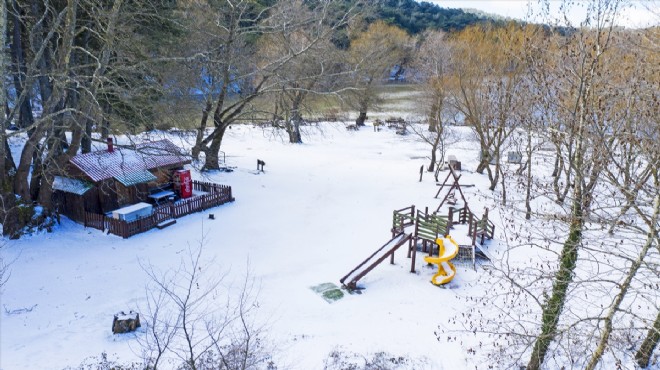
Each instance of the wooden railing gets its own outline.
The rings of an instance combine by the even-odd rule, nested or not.
[[[409,226],[413,226],[415,222],[415,207],[413,204],[412,206],[397,210],[393,211],[392,236],[393,237],[397,234],[403,232],[405,228]]]
[[[463,207],[458,209],[451,207],[449,209],[449,217],[452,222],[460,224],[466,224],[468,220],[470,211],[466,206]],[[456,220],[453,219],[455,214],[456,216]]]
[[[205,194],[176,202],[172,203],[167,203],[154,207],[152,215],[129,222],[115,219],[101,214],[86,212],[84,222],[85,227],[90,227],[111,233],[126,238],[149,230],[155,227],[162,222],[172,219],[179,218],[192,213],[198,212],[230,202],[235,200],[232,195],[231,187],[223,185],[193,181],[193,190],[207,192]]]
[[[428,207],[426,207],[424,211],[420,210],[416,211],[414,238],[416,244],[420,239],[422,242],[422,251],[432,254],[434,250],[434,245],[436,245],[436,239],[448,235],[452,226],[452,218],[429,213]]]
[[[480,244],[483,244],[485,238],[489,239],[493,239],[494,235],[495,225],[488,218],[488,210],[481,219],[477,218],[474,214],[470,212],[468,218],[468,224],[469,228],[468,235],[472,237],[472,243],[475,244],[477,238],[480,238]]]
[[[477,237],[481,237],[481,244],[483,244],[485,238],[493,239],[494,235],[495,227],[494,223],[488,218],[488,209],[480,220],[466,205],[465,207],[458,209],[451,207],[449,209],[449,221],[460,224],[468,224],[468,236],[472,237],[473,241],[473,245],[476,241]]]

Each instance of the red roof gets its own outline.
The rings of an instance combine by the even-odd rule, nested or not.
[[[109,152],[105,150],[76,155],[70,159],[70,162],[77,167],[93,181],[96,182],[111,178],[158,168],[187,164],[191,161],[183,155],[181,149],[165,138],[165,140],[146,142],[137,145],[133,148],[125,148],[115,147],[113,152]]]

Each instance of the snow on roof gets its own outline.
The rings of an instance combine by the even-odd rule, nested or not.
[[[84,181],[59,176],[55,176],[53,183],[53,190],[57,190],[61,191],[75,194],[82,195],[92,188],[92,184]]]
[[[157,179],[157,177],[148,171],[144,170],[146,171],[141,171],[123,174],[113,177],[125,186],[129,186],[141,183],[153,181]]]
[[[135,148],[126,148],[116,147],[112,153],[105,150],[76,155],[69,161],[81,170],[95,182],[101,181],[110,178],[125,179],[132,174],[142,174],[146,171],[153,169],[175,165],[182,165],[191,162],[181,153],[181,149],[168,140],[164,140],[147,142],[136,145]]]

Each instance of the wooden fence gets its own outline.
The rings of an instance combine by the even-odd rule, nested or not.
[[[235,200],[232,195],[232,191],[230,186],[216,184],[203,182],[193,181],[193,189],[199,191],[205,192],[205,194],[176,202],[172,203],[167,203],[154,207],[152,215],[130,222],[119,220],[100,214],[85,212],[85,216],[84,223],[85,227],[90,227],[104,231],[106,230],[110,233],[125,238],[150,230],[165,221],[182,217],[192,213],[198,212],[230,202]]]

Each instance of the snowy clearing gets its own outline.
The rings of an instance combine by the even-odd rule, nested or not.
[[[236,202],[178,219],[176,225],[123,239],[65,220],[51,233],[43,233],[15,241],[6,241],[2,251],[11,262],[11,277],[2,294],[0,369],[59,369],[80,364],[85,358],[105,352],[124,363],[141,360],[136,336],[144,335],[144,327],[135,334],[112,335],[111,326],[114,313],[145,310],[145,286],[150,282],[142,266],[150,265],[161,271],[177,267],[190,250],[203,243],[203,260],[211,266],[203,273],[214,276],[226,274],[222,282],[230,297],[247,273],[258,285],[258,321],[267,325],[267,337],[274,346],[273,359],[278,368],[322,369],[333,351],[370,356],[379,352],[408,358],[407,368],[449,369],[474,368],[476,359],[464,349],[480,342],[471,332],[453,332],[457,339],[439,342],[438,332],[469,326],[460,317],[468,310],[467,297],[481,296],[491,288],[482,266],[475,271],[459,264],[455,279],[444,289],[429,283],[438,266],[427,266],[418,254],[417,273],[411,274],[404,247],[396,252],[394,266],[385,261],[361,280],[362,294],[348,294],[331,304],[310,288],[325,283],[339,284],[339,279],[391,238],[392,210],[410,206],[436,208],[440,200],[433,198],[439,187],[428,172],[419,183],[419,167],[427,164],[428,148],[413,135],[399,136],[392,130],[347,132],[342,124],[324,124],[322,133],[313,128],[305,137],[305,145],[290,145],[274,138],[271,132],[245,125],[231,128],[223,145],[228,165],[236,168],[232,173],[219,172],[192,177],[232,186]],[[496,226],[496,239],[486,244],[489,256],[502,256],[500,215],[492,193],[487,190],[487,177],[472,173],[478,157],[477,146],[468,142],[469,129],[458,127],[462,141],[447,150],[463,162],[461,183],[477,185],[463,189],[475,214],[487,207]],[[510,260],[523,264],[543,252],[518,248]],[[265,174],[255,171],[257,158],[266,161]]]

